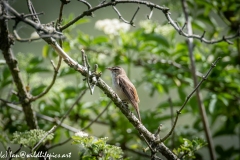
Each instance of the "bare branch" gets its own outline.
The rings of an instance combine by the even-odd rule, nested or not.
[[[85,4],[86,6],[87,4],[88,10],[92,9],[92,8],[91,4],[84,0],[77,0]],[[93,13],[91,12],[87,15],[89,16],[93,16]]]
[[[168,101],[169,101],[170,109],[171,121],[171,125],[173,128],[174,123],[174,119],[173,106],[172,99],[170,95],[169,96]],[[174,129],[172,135],[171,139],[171,143],[172,149],[173,149],[175,145],[174,140],[175,138]]]
[[[232,44],[234,43],[229,40],[225,38],[227,37],[223,36],[222,40],[223,39],[224,42],[225,40],[228,44]]]
[[[181,30],[183,31],[187,23],[185,22]]]
[[[107,0],[102,0],[104,1],[101,1],[99,5],[101,5],[105,3],[106,1]]]
[[[35,29],[39,32],[40,31],[44,32],[43,33],[39,33],[41,38],[42,35],[52,35],[51,37],[56,34],[57,35],[61,37],[62,35],[62,33],[55,31],[54,28],[50,28],[50,26],[46,25],[45,26],[40,24],[41,23],[36,23],[33,21],[27,18],[26,18],[20,14],[10,6],[9,5],[9,4],[4,1],[0,2],[3,4],[5,8],[7,8],[18,20],[16,21],[22,21],[29,25]],[[36,14],[35,12],[34,14]]]
[[[77,0],[85,4],[86,6],[87,4],[88,9],[91,9],[92,8],[91,4],[84,0]]]
[[[139,5],[138,7],[132,18],[130,22],[131,25],[135,27],[134,22],[133,21],[136,15],[140,8]]]
[[[130,24],[130,22],[129,22],[124,19],[116,8],[115,5],[121,3],[132,3],[141,4],[146,6],[150,8],[151,11],[149,16],[147,17],[149,18],[154,8],[162,11],[169,23],[169,24],[173,26],[175,30],[183,36],[187,38],[192,38],[200,40],[200,41],[205,43],[210,44],[218,43],[224,41],[221,37],[219,40],[208,40],[199,35],[192,34],[188,34],[182,31],[183,30],[185,26],[181,28],[174,22],[170,15],[169,8],[163,7],[155,4],[148,1],[136,0],[115,0],[107,3],[101,3],[98,5],[94,7],[93,7],[87,11],[84,12],[75,18],[71,21],[60,28],[61,31],[64,30],[76,22],[80,19],[86,16],[99,9],[110,6],[113,6],[113,8],[119,16],[119,18],[123,20],[126,23]],[[231,36],[225,37],[226,40],[229,40],[234,39],[238,37],[240,37],[240,29],[236,34]]]
[[[88,61],[87,55],[86,55],[84,50],[83,49],[81,50],[82,54],[82,59],[83,57],[82,61],[85,68],[86,66],[87,70],[87,73],[86,78],[87,84],[91,94],[92,95],[94,90],[93,89],[90,83],[90,73],[91,75],[90,69],[90,65]]]
[[[153,12],[153,7],[150,7],[150,14],[148,15],[147,16],[148,19],[150,20],[152,16]]]
[[[122,16],[115,6],[114,4],[113,6],[112,6],[116,13],[118,14],[119,18],[120,19],[124,22],[128,24],[132,25],[131,22],[129,22],[122,17]]]
[[[202,42],[202,40],[206,32],[207,31],[204,31],[201,37],[200,41]]]
[[[32,0],[27,0],[28,10],[29,8],[30,16],[31,16],[33,21],[37,23],[40,23],[40,21],[35,10],[33,5],[31,1]]]
[[[64,141],[57,144],[53,145],[49,147],[48,146],[48,150],[52,149],[56,147],[61,146],[65,144],[71,140],[72,140],[72,138],[68,138],[68,139]]]
[[[60,125],[60,121],[54,118],[44,115],[37,113],[35,113],[37,117],[38,117],[42,119],[53,123],[59,125],[63,128],[75,133],[76,132],[80,131],[78,130],[80,129],[77,129],[68,125],[61,123]],[[7,106],[14,109],[19,111],[22,112],[22,108],[18,106],[11,103],[6,103]]]
[[[1,39],[0,48],[2,51],[3,56],[10,71],[13,79],[13,81],[17,89],[17,94],[19,101],[20,102],[24,113],[25,119],[27,124],[30,129],[34,129],[38,128],[37,121],[36,117],[33,110],[32,111],[32,106],[29,100],[30,96],[25,87],[23,80],[22,80],[20,72],[17,61],[15,58],[13,53],[11,47],[14,41],[13,40],[9,34],[7,22],[5,19],[0,19],[0,27]],[[6,3],[8,7],[7,1],[0,1],[0,8],[2,15],[7,15],[8,9],[6,6]]]
[[[17,104],[21,104],[20,103],[16,103],[8,101],[4,99],[0,98],[0,102],[1,100],[4,104],[5,103]]]
[[[156,133],[154,134],[156,138],[157,137],[158,138],[160,133],[162,129],[162,124],[160,124],[158,128]]]
[[[47,136],[54,132],[57,127],[55,124],[47,133],[43,136],[37,144],[33,147],[32,151],[33,153],[44,140]]]
[[[16,154],[22,149],[23,145],[21,143],[19,147],[19,148],[13,153]]]
[[[163,138],[158,142],[164,142],[173,132],[175,128],[176,124],[178,120],[178,118],[181,113],[181,112],[189,100],[196,91],[201,85],[208,77],[213,68],[215,67],[217,63],[220,59],[222,57],[218,57],[216,61],[213,63],[212,64],[206,75],[202,77],[202,79],[195,88],[187,97],[185,101],[181,107],[177,112],[177,114],[175,120],[171,129],[169,133]]]

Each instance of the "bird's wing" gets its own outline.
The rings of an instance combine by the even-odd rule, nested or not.
[[[137,113],[139,119],[141,122],[141,118],[139,110],[138,104],[140,101],[135,88],[134,86],[127,77],[123,77],[121,76],[120,75],[119,80],[118,82],[120,87],[128,99],[135,109]],[[126,82],[126,79],[130,81]],[[129,87],[126,87],[127,86]]]
[[[136,90],[134,86],[130,81],[129,79],[129,83],[128,81],[127,83],[125,79],[127,78],[127,79],[129,78],[120,76],[119,79],[119,83],[118,81],[120,88],[121,86],[122,91],[123,91],[130,102],[134,105],[139,102],[139,100]],[[127,86],[129,87],[126,87]]]

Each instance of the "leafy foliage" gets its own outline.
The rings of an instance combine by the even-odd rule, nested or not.
[[[32,148],[44,137],[45,137],[46,134],[48,134],[47,137],[41,142],[45,143],[45,142],[53,139],[53,133],[49,134],[45,131],[39,129],[35,129],[33,130],[22,132],[17,132],[13,133],[13,136],[12,143],[22,144],[23,146],[28,147],[31,149]]]
[[[154,20],[142,20],[137,27],[126,32],[120,31],[113,35],[101,32],[96,35],[91,35],[82,31],[80,26],[86,23],[94,24],[88,19],[82,19],[63,32],[66,38],[63,42],[63,48],[72,58],[81,63],[80,49],[84,49],[91,65],[98,64],[98,70],[104,73],[102,77],[110,86],[110,74],[104,71],[106,67],[119,65],[125,68],[131,80],[137,88],[141,100],[140,108],[143,124],[153,133],[158,127],[160,122],[164,126],[161,134],[165,135],[171,128],[171,120],[175,115],[176,111],[183,103],[188,94],[193,90],[193,82],[190,70],[190,62],[187,45],[184,38],[177,33],[165,20],[159,22]],[[223,42],[211,45],[204,44],[194,39],[194,57],[199,81],[217,57],[222,57],[222,59],[205,82],[201,85],[202,100],[207,112],[213,137],[217,144],[215,148],[218,157],[239,160],[239,147],[238,142],[240,123],[240,72],[239,68],[240,64],[240,40],[233,40],[233,45]],[[228,34],[236,33],[239,22],[239,4],[233,0],[227,1],[213,1],[199,0],[195,1],[189,0],[188,5],[194,33],[200,35],[206,30],[205,38],[212,39],[218,38]],[[63,116],[81,93],[87,88],[86,83],[78,73],[63,63],[61,67],[56,81],[50,92],[40,99],[34,102],[34,108],[39,114],[51,117],[57,120]],[[166,143],[172,149],[180,156],[185,153],[188,158],[193,158],[201,154],[198,159],[207,159],[204,154],[196,151],[207,144],[201,139],[194,139],[194,137],[203,137],[203,129],[196,98],[194,96],[183,110],[173,136]],[[111,105],[108,109],[94,124],[102,126],[104,132],[98,133],[94,127],[86,128],[87,132],[104,137],[108,134],[110,144],[118,144],[122,149],[125,156],[131,156],[135,159],[145,159],[141,156],[133,154],[130,149],[141,150],[147,146],[139,137],[137,132],[115,106]],[[57,55],[49,45],[44,45],[41,54],[20,53],[16,55],[23,80],[29,89],[29,94],[36,95],[42,93],[51,82],[54,71],[49,60],[58,61]],[[64,122],[75,128],[84,128],[98,116],[110,100],[96,88],[94,94],[90,97],[88,92],[74,107]],[[41,130],[39,136],[35,130],[25,132],[27,127],[22,113],[8,107],[5,103],[1,103],[0,112],[0,117],[3,117],[1,130],[8,132],[9,135],[14,134],[14,143],[23,143],[30,148],[45,134]],[[82,137],[72,136],[75,144],[81,145],[81,157],[87,159],[99,156],[106,158],[113,156],[122,158],[122,151],[117,147],[108,144],[105,138]],[[6,65],[0,65],[0,97],[18,105],[18,97],[11,92],[17,88],[13,85],[11,74]],[[172,12],[176,12],[176,19],[181,27],[185,22],[179,2],[167,1],[164,5],[168,6]],[[67,138],[71,137],[71,132],[63,128],[59,128],[52,139],[53,144],[60,142],[63,134]],[[48,130],[52,127],[51,123],[43,119],[39,118],[38,124],[41,129]],[[219,139],[232,136],[236,139],[227,142],[228,146]],[[63,18],[64,25],[75,17],[71,15]],[[172,101],[172,105],[167,101],[170,97]],[[172,106],[174,115],[169,111]],[[25,133],[14,133],[16,131]]]
[[[208,144],[204,141],[204,140],[200,138],[196,138],[191,141],[185,138],[182,139],[183,144],[181,144],[179,148],[173,150],[174,153],[179,157],[190,159],[188,158],[194,159],[195,157],[196,159],[194,151],[195,152],[204,146]]]
[[[123,159],[123,153],[120,147],[119,147],[112,145],[106,144],[108,138],[107,137],[98,139],[91,136],[72,136],[73,142],[73,144],[80,145],[80,159],[87,160],[91,159],[96,160],[101,159],[105,160],[110,159]]]

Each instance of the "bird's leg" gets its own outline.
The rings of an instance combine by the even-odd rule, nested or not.
[[[122,103],[128,107],[128,100],[122,100]]]

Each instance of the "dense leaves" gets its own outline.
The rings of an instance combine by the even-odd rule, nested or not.
[[[125,28],[107,32],[102,28],[100,35],[91,35],[83,32],[77,27],[85,23],[90,23],[94,26],[88,19],[82,19],[63,32],[66,38],[63,42],[63,49],[75,60],[82,64],[80,49],[84,49],[87,54],[90,65],[98,64],[98,71],[104,72],[102,78],[110,85],[111,81],[110,72],[104,71],[106,67],[118,65],[124,67],[131,80],[137,88],[141,102],[140,110],[143,123],[151,132],[155,132],[160,124],[164,124],[159,137],[164,136],[171,128],[171,121],[175,116],[176,111],[183,103],[190,92],[194,89],[192,77],[190,70],[190,62],[186,39],[177,33],[165,19],[160,23],[153,20],[142,20],[135,29],[129,30]],[[212,62],[218,57],[222,57],[221,61],[216,66],[209,77],[201,86],[202,101],[206,109],[214,142],[216,142],[215,150],[219,159],[232,159],[239,160],[240,114],[240,42],[238,38],[231,45],[226,42],[209,45],[202,43],[198,40],[194,40],[194,57],[196,64],[198,82],[210,67]],[[80,155],[83,159],[90,159],[94,154],[96,159],[100,156],[117,159],[122,158],[122,151],[113,145],[120,146],[126,156],[136,159],[146,159],[132,150],[141,152],[147,146],[133,127],[114,105],[110,105],[99,119],[94,120],[108,105],[109,99],[95,88],[94,95],[90,96],[89,91],[75,105],[63,123],[79,129],[84,128],[93,121],[95,125],[85,129],[90,135],[101,137],[109,137],[108,143],[105,138],[96,139],[91,136],[86,137],[72,136],[74,143],[81,146]],[[55,84],[47,94],[33,103],[34,110],[39,114],[54,118],[53,123],[40,118],[38,122],[39,127],[44,130],[49,130],[55,122],[61,119],[87,87],[86,81],[78,73],[62,62]],[[234,1],[195,1],[189,0],[188,4],[194,32],[200,35],[206,30],[205,38],[215,39],[227,34],[236,33],[239,22],[239,4]],[[199,113],[196,97],[193,97],[185,107],[181,114],[174,134],[166,141],[166,145],[178,155],[188,159],[208,159],[207,152],[197,152],[201,148],[206,146],[202,123]],[[50,61],[52,58],[56,65],[58,60],[57,54],[46,44],[42,49],[42,54],[20,53],[16,55],[23,80],[28,88],[30,94],[35,96],[43,92],[51,82],[54,71]],[[1,129],[8,133],[6,136],[1,135],[2,143],[6,146],[7,141],[13,134],[13,142],[22,143],[31,148],[36,142],[35,136],[29,137],[34,139],[30,145],[22,133],[12,134],[16,131],[22,132],[27,129],[24,117],[21,112],[12,109],[5,103],[1,102],[0,116],[4,118],[1,123]],[[0,65],[0,97],[17,105],[19,101],[14,91],[16,89],[12,82],[11,74],[6,65]],[[178,13],[176,19],[181,26],[185,23],[180,4],[170,1],[165,4],[174,12]],[[60,143],[63,134],[63,138],[71,138],[72,132],[68,130],[60,127],[54,134],[52,144]],[[75,16],[71,15],[63,18],[63,24],[69,22]],[[222,140],[230,139],[226,145]]]

